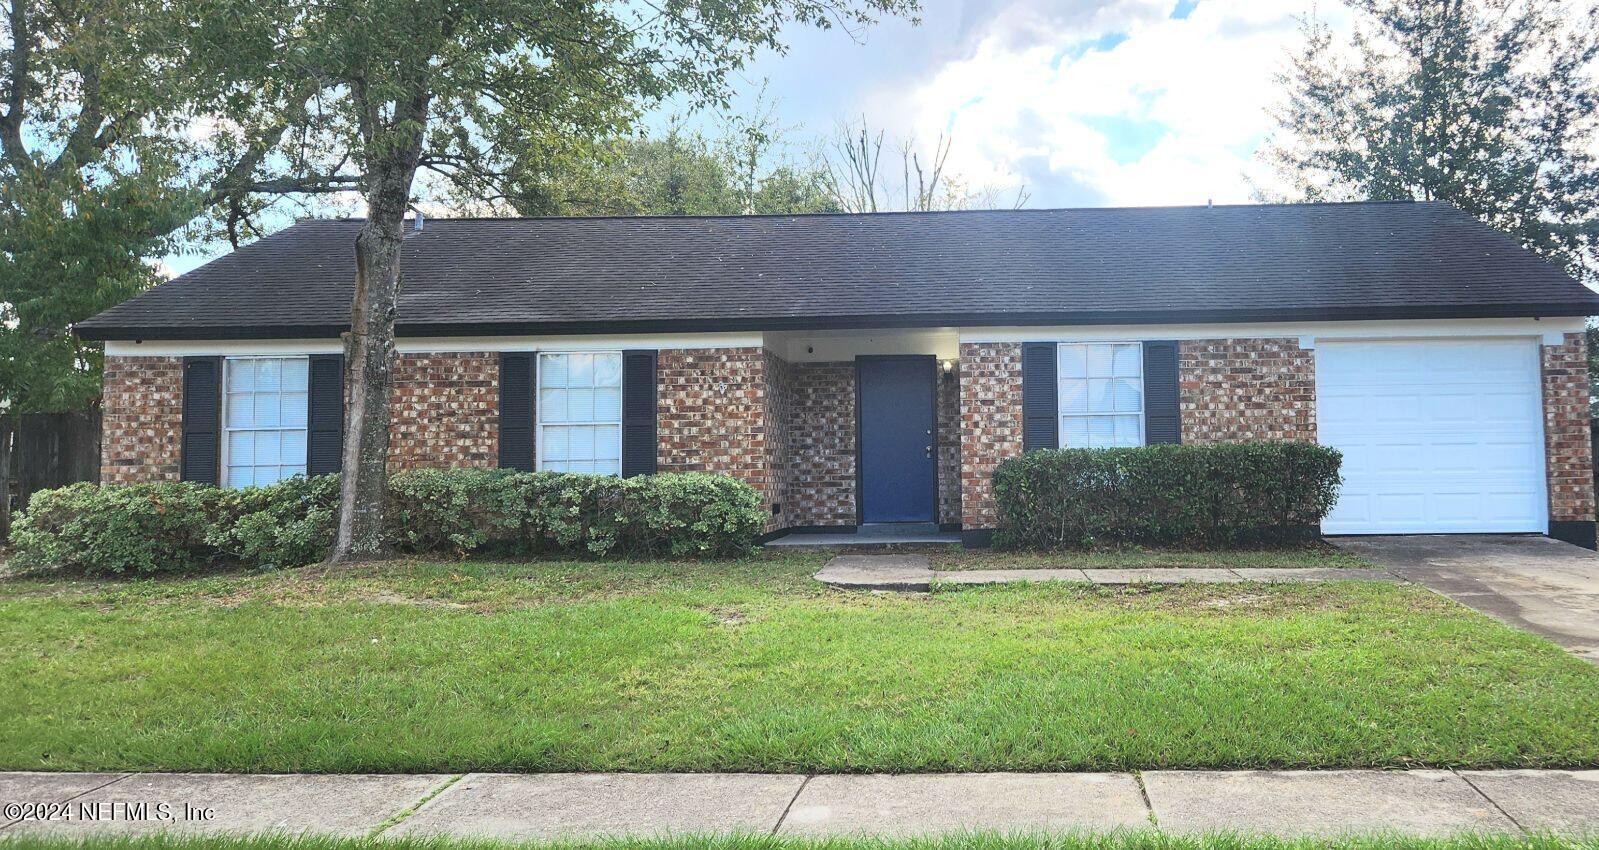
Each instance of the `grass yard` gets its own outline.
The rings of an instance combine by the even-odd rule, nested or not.
[[[975,589],[911,596],[832,592],[809,580],[823,555],[708,564],[410,562],[324,575],[320,569],[142,582],[14,579],[0,583],[0,769],[373,772],[544,771],[959,771],[1301,766],[1599,766],[1599,668],[1418,588],[1353,582],[1298,586],[1233,585],[1114,590],[1068,585]]]
[[[309,837],[187,838],[160,836],[123,839],[0,838],[0,850],[368,850],[373,847],[382,850],[542,850],[1599,850],[1599,838],[1565,839],[1548,836],[1520,837],[1482,836],[1430,839],[1389,836],[1291,840],[1223,835],[1188,837],[1141,831],[1098,835],[1043,836],[979,834],[920,839],[841,838],[822,840],[802,840],[759,836],[617,839],[551,844],[518,844],[438,839],[342,839]]]
[[[1318,542],[1300,547],[1282,549],[1174,550],[1132,548],[1048,553],[1018,552],[947,551],[934,554],[932,560],[934,570],[1022,569],[1076,568],[1081,569],[1185,568],[1309,568],[1368,569],[1374,566],[1368,562],[1325,543]]]

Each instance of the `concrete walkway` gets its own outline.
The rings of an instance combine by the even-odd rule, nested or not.
[[[0,796],[8,821],[0,835],[175,832],[188,833],[304,832],[341,835],[442,836],[527,840],[621,835],[740,833],[816,836],[845,834],[920,835],[960,830],[1048,831],[1152,828],[1178,833],[1233,831],[1291,836],[1393,831],[1416,835],[1548,831],[1576,835],[1599,835],[1599,771],[1413,771],[1277,771],[1042,774],[832,775],[683,774],[503,774],[356,776],[0,773]]]
[[[1275,568],[1024,569],[994,570],[934,571],[927,556],[915,554],[847,554],[834,557],[814,577],[819,581],[843,589],[899,591],[927,591],[935,583],[957,585],[980,585],[1059,581],[1118,586],[1140,584],[1355,581],[1398,582],[1401,578],[1383,569]]]
[[[1599,553],[1541,536],[1450,535],[1428,536],[1343,538],[1334,541],[1335,545],[1380,566],[1405,579],[1417,583],[1518,628],[1541,635],[1583,657],[1599,663]]]

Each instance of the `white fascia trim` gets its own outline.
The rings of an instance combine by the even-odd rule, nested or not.
[[[1297,337],[1302,348],[1314,348],[1317,341],[1348,339],[1388,339],[1442,337],[1540,337],[1545,345],[1561,345],[1565,333],[1581,333],[1586,327],[1586,317],[1556,317],[1552,318],[1395,320],[1266,324],[1120,325],[961,328],[959,332],[960,343],[1009,343],[1039,341],[1066,341],[1187,340],[1274,337]]]
[[[578,351],[649,349],[697,349],[735,347],[761,348],[764,344],[763,335],[757,333],[680,335],[652,334],[601,336],[501,336],[433,338],[400,337],[396,346],[399,353],[443,353],[553,350]],[[112,356],[195,356],[282,355],[343,353],[342,342],[332,339],[263,339],[259,340],[135,341],[107,341],[106,354]]]

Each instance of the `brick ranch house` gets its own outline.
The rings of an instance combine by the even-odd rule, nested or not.
[[[1268,440],[1321,441],[1345,452],[1345,484],[1326,533],[1534,532],[1594,546],[1594,506],[1583,317],[1599,312],[1599,296],[1448,204],[1395,203],[744,217],[429,220],[406,237],[391,435],[394,468],[471,466],[623,473],[701,470],[743,478],[762,495],[772,530],[854,529],[863,523],[937,523],[981,544],[997,523],[990,478],[998,462],[1031,448]],[[191,479],[234,486],[338,469],[341,416],[341,334],[347,327],[357,220],[306,220],[164,284],[77,326],[83,338],[106,341],[103,448],[105,483]]]

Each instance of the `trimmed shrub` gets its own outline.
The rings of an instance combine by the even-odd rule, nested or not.
[[[750,552],[765,523],[758,495],[747,485],[727,477],[699,473],[641,476],[625,479],[596,475],[461,469],[404,471],[391,477],[386,516],[388,541],[401,552],[462,554],[485,550],[641,558],[737,556]],[[190,483],[139,484],[101,487],[86,482],[37,494],[14,527],[12,565],[22,569],[56,568],[89,574],[150,574],[232,564],[260,567],[293,567],[322,560],[334,540],[338,505],[339,476],[295,478],[265,487],[230,490]]]
[[[56,568],[93,574],[142,574],[193,569],[213,563],[218,552],[206,541],[214,526],[223,492],[216,487],[187,483],[159,483],[104,487],[90,483],[78,483],[33,494],[27,511],[17,519],[12,532],[12,566],[21,569]]]
[[[220,559],[260,568],[286,568],[306,565],[322,560],[331,548],[336,530],[339,494],[339,475],[324,475],[307,479],[299,476],[267,486],[221,491],[218,501],[217,520],[205,538]]]
[[[1331,448],[1298,441],[1195,446],[1165,445],[1118,449],[1069,449],[1036,451],[1000,464],[993,479],[1000,524],[995,545],[1013,548],[1078,548],[1104,543],[1154,545],[1230,546],[1303,542],[1318,536],[1320,523],[1334,504],[1340,483],[1341,453]]]
[[[510,506],[502,496],[516,480],[527,475],[512,470],[464,469],[422,469],[401,471],[391,476],[389,482],[389,499],[385,515],[386,535],[391,545],[401,551],[417,553],[442,552],[462,554],[483,548],[491,543],[513,542],[516,522],[506,514]]]

